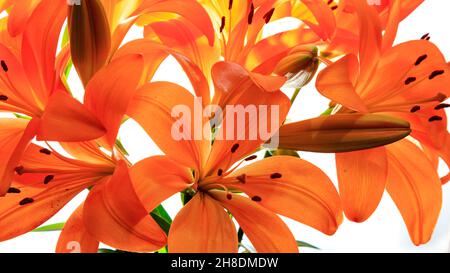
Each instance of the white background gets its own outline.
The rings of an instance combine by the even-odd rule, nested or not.
[[[291,220],[285,219],[297,239],[305,241],[319,247],[325,252],[450,252],[450,184],[444,187],[443,205],[440,218],[431,241],[424,246],[416,247],[411,243],[405,226],[399,213],[389,196],[385,194],[381,203],[376,211],[369,220],[361,224],[352,223],[345,220],[335,235],[330,237],[308,227]],[[440,47],[446,58],[450,61],[450,32],[448,28],[450,21],[448,13],[450,9],[450,0],[427,0],[416,11],[401,24],[396,43],[419,38],[424,34],[429,32],[432,40]],[[30,233],[8,241],[0,243],[0,252],[53,252],[60,232],[48,232],[46,233]],[[139,127],[134,122],[127,122],[121,130],[120,135],[127,149],[132,156],[131,160],[135,162],[150,155],[161,153],[158,149]],[[303,89],[296,101],[290,114],[290,118],[297,120],[315,117],[322,113],[327,107],[328,101],[318,95],[312,84]],[[170,58],[164,64],[155,76],[155,80],[167,80],[176,82],[183,85],[188,85],[186,77],[178,72],[180,67]],[[336,183],[336,173],[333,155],[301,153],[302,158],[308,160],[324,170]],[[78,196],[46,224],[65,221],[71,213],[86,197],[86,191]],[[164,203],[170,214],[174,216],[181,206],[179,196],[175,196]],[[72,86],[82,98],[82,91],[75,73],[71,74],[70,81]],[[441,164],[440,170],[441,174],[446,173],[447,169]],[[301,248],[301,252],[310,252],[315,250]],[[138,30],[133,32],[129,38],[139,34]]]

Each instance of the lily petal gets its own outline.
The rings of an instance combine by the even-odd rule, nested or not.
[[[18,165],[24,151],[34,137],[39,123],[38,119],[30,121],[15,119],[0,119],[0,147],[2,155],[0,159],[0,197],[6,194],[11,184],[14,174],[14,170]]]
[[[175,161],[166,156],[154,156],[140,161],[130,168],[130,178],[133,184],[133,186],[142,203],[148,212],[153,211],[158,205],[171,196],[182,191],[191,185],[193,181],[192,172],[187,168],[180,165]]]
[[[412,241],[416,245],[426,244],[431,238],[434,229],[442,206],[442,189],[439,177],[425,153],[420,150],[416,145],[407,140],[401,141],[387,146],[389,167],[388,168],[388,180],[386,188],[388,192],[394,201],[403,217]]]
[[[261,78],[250,73],[237,64],[229,63],[223,63],[217,63],[213,69],[213,79],[217,90],[221,94],[219,98],[220,105],[224,111],[221,126],[217,133],[211,153],[208,160],[206,168],[208,172],[213,171],[220,168],[225,170],[235,162],[245,156],[252,153],[263,144],[268,141],[276,132],[285,119],[290,106],[290,100],[280,91],[268,91],[262,87],[273,87],[280,84],[279,77],[263,77],[265,83],[261,84]],[[253,116],[251,121],[249,116]],[[237,107],[228,107],[237,105]]]
[[[237,253],[238,249],[238,240],[235,227],[229,216],[219,202],[207,195],[202,193],[197,193],[177,215],[174,220],[170,230],[168,240],[169,252],[176,253],[226,253],[228,252]]]
[[[329,178],[320,169],[308,162],[301,159],[289,156],[277,156],[261,160],[240,169],[230,175],[232,177],[239,177],[245,175],[245,182],[236,187],[243,190],[248,196],[252,197],[256,196],[260,198],[259,204],[276,213],[293,219],[317,229],[326,234],[331,235],[335,233],[343,218],[342,213],[339,196],[334,186]]]
[[[380,202],[386,186],[388,165],[386,151],[384,147],[354,152],[336,154],[336,163],[339,185],[339,191],[342,201],[344,211],[348,219],[355,222],[363,222],[368,219],[378,206]]]
[[[233,193],[231,201],[227,198],[227,194],[223,191],[218,191],[209,191],[209,194],[223,205],[236,219],[242,229],[258,252],[265,253],[295,253],[299,251],[295,240],[291,232],[284,222],[273,212],[272,212],[255,202],[245,197]]]
[[[355,55],[349,54],[326,68],[319,73],[317,78],[316,85],[317,90],[324,96],[332,100],[333,101],[351,109],[361,112],[367,112],[368,110],[360,96],[356,93],[355,84],[359,66],[358,61]]]
[[[84,204],[82,204],[73,212],[69,219],[65,224],[63,229],[60,234],[56,248],[56,253],[97,253],[99,245],[99,242],[91,235],[90,235],[85,226],[83,220],[83,208]]]
[[[162,13],[173,13],[181,16],[194,25],[208,38],[209,43],[211,46],[214,44],[215,34],[210,18],[204,9],[197,1],[191,0],[167,0],[165,1],[151,0],[149,1],[145,1],[135,12],[135,14],[148,14],[146,15],[141,15],[138,23],[145,24],[146,16],[151,17],[153,12]]]
[[[1,204],[0,209],[0,223],[2,227],[0,231],[0,241],[8,240],[28,232],[36,228],[48,220],[62,208],[74,197],[83,190],[99,181],[103,177],[84,177],[80,175],[55,175],[53,180],[45,186],[44,181],[36,182],[44,185],[40,187],[22,186],[13,184],[14,191],[12,191],[4,197],[0,197]]]
[[[65,141],[69,142],[78,141],[85,141],[95,139],[105,135],[106,131],[100,121],[82,104],[72,97],[67,93],[63,91],[57,91],[52,95],[44,112],[41,118],[40,126],[38,130],[37,139],[39,140],[54,141]],[[74,128],[78,128],[76,132],[74,132]]]
[[[113,176],[105,183],[99,184],[92,189],[84,205],[83,216],[84,222],[88,232],[100,241],[115,248],[127,251],[140,252],[145,252],[158,250],[166,244],[166,235],[146,211],[138,198],[130,180],[128,172],[128,168],[124,162],[120,161]]]
[[[195,101],[195,99],[189,91],[178,85],[168,82],[153,82],[148,83],[138,90],[129,107],[127,114],[141,125],[152,139],[164,153],[181,164],[187,167],[200,169],[200,164],[204,160],[202,155],[206,154],[209,149],[210,142],[203,137],[203,128],[196,128],[194,108],[201,109],[202,104]],[[183,126],[178,130],[174,127],[178,122],[182,122]],[[200,117],[204,119],[202,124],[207,124],[206,118]],[[183,113],[173,112],[178,109]],[[182,110],[190,110],[187,114]],[[180,118],[177,116],[183,114]],[[153,117],[151,120],[147,117]],[[199,105],[195,106],[196,102]]]
[[[55,63],[58,43],[63,23],[66,17],[66,1],[41,0],[41,2],[33,13],[28,23],[23,35],[22,50],[22,62],[29,81],[31,85],[38,95],[38,98],[45,103],[47,99],[54,90],[56,75]]]
[[[116,59],[96,73],[86,88],[86,92],[84,100],[86,107],[91,110],[102,123],[106,130],[106,140],[108,145],[113,146],[115,142],[119,127],[138,86],[142,79],[143,74],[143,56],[136,54],[121,57]]]
[[[16,0],[9,13],[8,24],[8,30],[11,36],[16,36],[22,33],[25,29],[27,23],[36,7],[40,4],[41,0]]]

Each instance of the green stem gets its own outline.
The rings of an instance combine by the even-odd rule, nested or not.
[[[293,104],[299,93],[301,89],[302,88],[296,88],[293,95],[291,99],[291,104]]]

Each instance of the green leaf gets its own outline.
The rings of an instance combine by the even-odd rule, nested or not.
[[[171,218],[163,207],[164,206],[160,205],[155,210],[150,213],[151,216],[158,224],[163,230],[166,234],[168,234],[170,227],[172,223],[172,219]]]
[[[278,149],[274,150],[267,150],[265,154],[264,158],[266,158],[274,156],[282,156],[280,155],[287,156],[291,156],[295,157],[300,158],[300,156],[298,152],[293,150],[285,149]]]
[[[57,223],[44,226],[38,228],[33,230],[33,232],[45,232],[54,231],[58,231],[62,230],[65,224],[64,222],[60,223]]]
[[[239,228],[238,233],[238,242],[241,243],[244,235],[244,230],[243,232],[242,228]]]
[[[305,242],[301,241],[296,241],[298,246],[301,247],[305,247],[319,250],[321,249],[317,247]]]
[[[18,113],[14,113],[14,116],[17,118],[26,119],[27,120],[31,120],[32,118],[28,116],[19,114]]]
[[[332,107],[329,108],[324,112],[320,115],[323,116],[331,115],[332,112],[334,108]]]
[[[120,139],[117,139],[115,145],[116,143],[116,146],[124,155],[129,156],[129,154],[126,150],[123,144]]]
[[[171,218],[167,212],[162,205],[160,205],[151,213],[153,213],[164,219],[167,223],[172,224],[172,220]]]

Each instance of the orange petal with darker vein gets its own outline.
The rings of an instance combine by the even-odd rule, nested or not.
[[[14,174],[14,170],[17,166],[26,148],[34,137],[40,121],[36,120],[29,121],[20,119],[0,119],[0,150],[1,154],[0,161],[0,196],[4,196],[10,187]]]
[[[153,0],[147,1],[139,7],[135,14],[142,14],[139,22],[137,23],[145,24],[146,16],[151,17],[155,16],[151,13],[173,13],[177,14],[181,16],[198,28],[208,39],[209,43],[211,46],[214,44],[215,34],[210,18],[203,7],[195,0],[168,0],[164,1]]]
[[[170,54],[175,58],[182,67],[189,79],[197,96],[203,98],[204,105],[210,102],[210,91],[207,79],[198,65],[184,55],[177,52],[176,48],[172,49],[159,43],[154,42],[148,39],[139,39],[128,43],[121,47],[115,54],[115,58],[130,54],[141,54],[144,56],[145,68],[145,78],[150,81],[162,61]]]
[[[44,103],[54,90],[54,88],[56,78],[55,63],[57,52],[57,48],[62,27],[67,14],[67,5],[65,1],[41,0],[41,2],[33,13],[28,23],[23,35],[22,50],[22,62],[29,81],[39,97]]]
[[[263,253],[294,253],[298,252],[298,248],[295,239],[287,226],[275,213],[270,211],[257,203],[245,197],[233,193],[231,201],[227,198],[227,194],[223,191],[210,191],[209,194],[218,201],[234,216],[246,235],[250,240],[257,251]]]
[[[113,176],[107,181],[94,187],[89,194],[84,206],[83,217],[87,231],[100,241],[115,248],[127,251],[140,252],[148,252],[157,250],[165,245],[167,239],[165,234],[155,221],[149,215],[136,194],[129,177],[128,168],[125,162],[120,161]]]
[[[230,175],[236,177],[246,175],[245,183],[235,186],[241,189],[250,197],[256,197],[260,199],[259,204],[278,214],[283,215],[310,226],[328,235],[334,234],[342,220],[342,211],[339,196],[334,186],[325,173],[315,166],[304,160],[289,156],[275,156],[254,163],[240,169]]]
[[[219,168],[225,170],[235,162],[245,156],[252,153],[263,144],[267,142],[278,130],[285,118],[290,107],[290,102],[286,95],[280,91],[276,91],[263,89],[263,87],[273,87],[280,84],[280,77],[265,77],[261,76],[254,80],[254,74],[250,73],[240,66],[233,63],[224,62],[222,63],[217,63],[213,69],[213,77],[215,84],[216,90],[220,91],[221,97],[219,97],[220,105],[223,110],[223,120],[215,138],[214,144],[206,166],[207,171],[213,171]],[[261,84],[261,79],[264,79],[264,84]],[[249,118],[251,115],[253,119]]]
[[[319,73],[317,78],[316,85],[317,90],[324,96],[332,100],[333,101],[351,109],[361,112],[367,112],[367,109],[363,101],[355,89],[356,78],[358,74],[359,65],[356,55],[350,54],[330,65]]]
[[[220,203],[206,194],[202,193],[197,193],[177,215],[174,220],[169,233],[168,242],[169,252],[174,253],[237,253],[238,249],[238,240],[236,230],[234,224]]]
[[[83,105],[64,91],[57,91],[52,95],[44,112],[41,118],[41,121],[37,136],[38,140],[55,141],[65,141],[69,142],[78,141],[85,141],[99,138],[105,134],[106,132],[103,126],[97,118]]]
[[[354,152],[336,154],[336,163],[339,185],[339,191],[342,201],[343,208],[348,219],[355,222],[363,222],[368,219],[378,206],[380,202],[385,189],[387,176],[387,158],[386,151],[384,147]]]
[[[15,0],[13,6],[9,12],[8,21],[8,30],[11,36],[16,36],[22,33],[26,27],[26,25],[31,15],[37,6],[42,0]]]
[[[94,76],[86,88],[86,92],[84,100],[85,104],[103,124],[107,131],[105,136],[108,145],[113,146],[115,142],[119,127],[138,86],[142,79],[144,66],[143,57],[138,54],[131,54],[116,59],[98,72]]]
[[[203,129],[198,127],[195,123],[194,110],[195,106],[194,97],[189,91],[178,85],[168,82],[152,82],[145,85],[136,92],[136,95],[130,105],[127,114],[141,125],[152,139],[164,153],[174,160],[187,167],[200,169],[202,163],[205,155],[209,152],[209,147],[210,143],[207,139],[202,137]],[[202,125],[207,123],[206,117],[202,119]],[[179,123],[187,125],[178,127],[174,126]],[[201,109],[201,104],[197,102],[197,109]],[[176,112],[179,110],[183,112]]]
[[[56,248],[56,253],[97,253],[99,245],[99,243],[96,238],[89,234],[84,224],[83,217],[83,208],[84,204],[82,204],[73,212],[69,219],[65,224],[63,229],[60,234]]]
[[[182,166],[175,161],[166,156],[154,156],[140,161],[130,168],[130,177],[134,188],[142,203],[148,212],[152,211],[161,203],[168,198],[177,193],[182,191],[191,185],[193,181],[192,171],[188,168]]]
[[[325,41],[331,37],[334,33],[336,29],[336,21],[333,12],[327,4],[324,1],[306,0],[301,1],[305,4],[315,17],[319,25],[310,24],[312,23],[305,21],[312,29],[316,31],[321,38]]]
[[[53,180],[49,183],[45,185],[43,181],[34,181],[39,184],[44,184],[42,187],[29,187],[14,183],[5,197],[0,197],[0,224],[2,227],[0,230],[0,241],[7,240],[31,231],[45,222],[54,215],[62,208],[74,197],[83,190],[99,181],[102,177],[87,177],[79,175],[55,175]]]
[[[359,28],[360,36],[359,53],[360,67],[361,71],[358,83],[365,85],[373,77],[373,73],[376,68],[381,52],[382,40],[382,33],[381,24],[376,10],[372,7],[364,0],[352,0],[356,8],[359,20]]]
[[[401,141],[387,146],[388,156],[388,175],[387,190],[399,210],[408,229],[411,240],[416,245],[425,244],[430,240],[439,216],[442,204],[442,188],[441,183],[436,171],[424,152],[411,142],[406,139]]]

